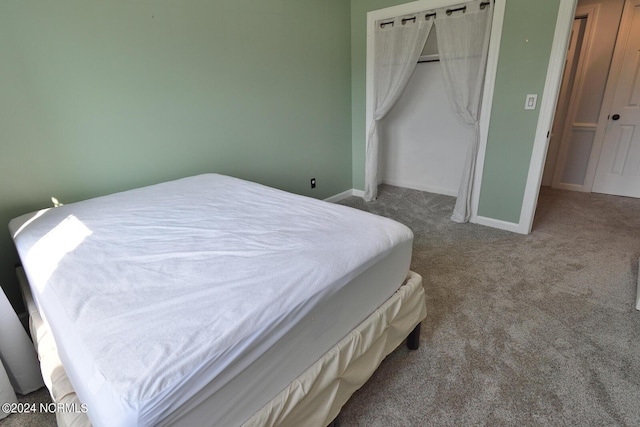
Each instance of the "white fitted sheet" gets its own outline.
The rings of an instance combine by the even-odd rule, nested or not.
[[[241,427],[325,427],[337,416],[344,404],[355,391],[362,386],[387,355],[394,350],[426,315],[425,300],[421,277],[410,271],[405,284],[365,320],[245,422]],[[33,300],[23,269],[19,266],[17,274],[30,317],[29,326],[40,358],[43,377],[54,401],[72,407],[81,408],[82,404],[70,383],[58,356],[49,327],[41,318]],[[57,411],[56,415],[58,427],[92,427],[85,412]],[[196,410],[189,412],[189,424],[179,423],[185,425],[215,425],[210,417],[211,413],[217,409],[215,405],[207,412]],[[243,405],[242,399],[236,399],[235,404]]]
[[[284,348],[313,357],[313,345],[298,347],[309,332],[295,325],[316,325],[315,337],[306,343],[334,340],[287,380],[285,386],[397,290],[408,270],[412,233],[405,227],[390,220],[223,176],[210,174],[192,177],[73,204],[16,219],[10,227],[38,305],[52,329],[63,364],[80,399],[87,404],[93,425],[149,425],[184,421],[187,414],[215,395],[239,387],[232,394],[250,395],[253,389],[270,383],[268,366],[281,357],[273,348]],[[398,256],[391,283],[351,292],[345,285],[369,270],[378,262]],[[226,405],[218,409],[235,424],[243,416]],[[336,307],[350,291],[356,298]],[[246,377],[244,385],[234,379]]]

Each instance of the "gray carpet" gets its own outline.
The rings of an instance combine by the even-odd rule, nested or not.
[[[455,199],[421,192],[383,186],[378,202],[366,204],[354,197],[343,203],[399,220],[414,230],[415,239],[412,269],[422,275],[427,296],[427,318],[423,323],[421,348],[413,353],[401,347],[388,357],[371,379],[345,406],[341,415],[342,426],[575,425],[640,425],[640,313],[634,310],[640,248],[640,200],[545,189],[540,196],[533,233],[526,237],[471,224],[459,225],[448,221]]]
[[[341,426],[580,425],[640,425],[640,313],[634,310],[640,248],[640,200],[542,189],[532,235],[523,236],[471,224],[457,225],[449,220],[454,198],[381,185],[379,200],[366,205],[359,198],[348,198],[343,204],[390,217],[408,225],[415,233],[413,269],[424,277],[428,314],[423,324],[421,349],[410,353],[403,345],[384,361],[369,382],[347,403],[340,416]],[[33,415],[11,415],[3,426],[51,425],[47,419],[35,424]]]
[[[28,404],[29,409],[35,405],[35,412],[25,413],[15,413],[0,421],[0,426],[5,427],[56,427],[56,418],[55,413],[45,412],[40,412],[39,407],[41,402],[46,404],[51,402],[50,396],[46,387],[24,396],[17,395],[18,401],[22,404]]]

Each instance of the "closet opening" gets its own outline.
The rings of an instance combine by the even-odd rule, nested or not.
[[[456,197],[458,192],[467,147],[473,136],[473,129],[460,121],[454,111],[445,91],[442,72],[439,60],[436,31],[431,31],[419,58],[418,63],[402,95],[384,118],[380,122],[380,151],[378,169],[378,184],[386,184]]]
[[[477,221],[477,210],[497,61],[504,11],[503,1],[495,5],[488,1],[477,0],[464,3],[441,0],[424,0],[371,12],[368,16],[367,47],[367,151],[365,200],[375,199],[378,184],[383,183],[453,196],[458,200],[452,218],[456,222]],[[398,67],[403,77],[395,80],[383,74],[389,70],[380,69],[397,60],[385,62],[379,58],[387,58],[384,43],[393,46],[393,42],[386,42],[380,34],[390,27],[400,28],[407,25],[423,25],[422,34],[412,39],[405,38],[403,44],[411,53],[403,52],[404,58],[411,57],[412,64],[407,67]],[[395,87],[401,86],[399,93],[392,92]],[[466,39],[461,42],[451,37]],[[473,35],[460,36],[461,32]]]

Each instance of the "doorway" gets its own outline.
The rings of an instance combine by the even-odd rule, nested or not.
[[[634,197],[640,197],[640,130],[640,89],[640,61],[636,54],[640,49],[640,0],[580,0],[576,12],[570,50],[567,55],[567,60],[543,177],[542,185],[550,185],[555,188],[586,192],[596,192]]]
[[[577,108],[579,96],[584,88],[584,82],[585,66],[590,37],[585,41],[585,36],[587,24],[593,22],[593,15],[590,20],[588,14],[584,16],[577,13],[573,23],[560,91],[552,128],[542,181],[543,186],[553,186],[557,188],[577,185],[581,178],[576,179],[575,175],[580,175],[580,171],[574,173],[576,162],[567,162],[569,144],[563,142],[576,135],[576,130],[573,125]],[[583,125],[581,130],[590,130],[592,126]],[[568,160],[572,160],[576,157],[574,153]]]
[[[640,198],[640,0],[626,0],[610,73],[610,77],[604,103],[608,111],[606,121],[603,116],[600,124],[602,128],[600,133],[603,140],[596,171],[592,191],[623,196]]]

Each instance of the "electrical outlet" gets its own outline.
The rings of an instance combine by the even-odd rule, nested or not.
[[[311,186],[312,189],[316,188],[316,180],[315,178],[311,178],[310,182]]]

